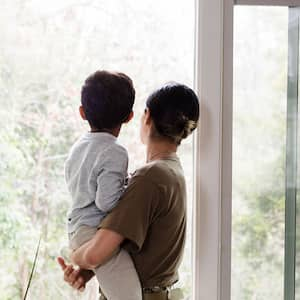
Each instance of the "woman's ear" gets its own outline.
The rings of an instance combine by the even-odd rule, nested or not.
[[[124,123],[128,123],[129,122],[133,119],[134,115],[134,113],[135,112],[131,111],[127,119]]]
[[[85,120],[86,120],[86,116],[84,111],[83,106],[80,106],[79,108],[79,112],[82,119]]]
[[[150,113],[150,111],[147,107],[147,109],[145,109],[144,121],[146,125],[147,123],[147,125],[151,124],[152,120]]]

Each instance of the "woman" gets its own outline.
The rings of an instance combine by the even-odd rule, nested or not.
[[[147,147],[147,164],[135,172],[122,198],[110,214],[103,220],[95,237],[72,254],[72,261],[82,269],[75,270],[72,265],[66,265],[60,257],[59,262],[64,272],[64,280],[77,289],[83,289],[87,281],[92,277],[92,273],[85,270],[92,269],[99,265],[105,265],[105,261],[121,246],[128,250],[131,255],[140,278],[143,289],[143,299],[168,299],[169,288],[178,280],[178,269],[183,253],[186,229],[186,190],[183,172],[179,159],[176,154],[179,144],[196,128],[199,115],[199,106],[198,99],[194,92],[185,85],[174,83],[169,83],[151,94],[147,100],[145,112],[141,120],[141,140]]]

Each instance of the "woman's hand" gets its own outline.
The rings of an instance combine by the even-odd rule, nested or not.
[[[86,284],[94,275],[93,271],[81,269],[76,269],[70,264],[71,265],[66,264],[63,258],[58,256],[57,260],[61,268],[64,273],[64,281],[66,282],[75,289],[79,291],[84,291]]]

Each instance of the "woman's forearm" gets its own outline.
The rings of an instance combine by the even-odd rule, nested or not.
[[[90,245],[91,241],[89,241],[76,250],[71,254],[71,261],[75,264],[84,269],[92,269],[94,268],[92,265],[88,264],[88,262],[86,258],[88,253],[90,252]]]
[[[83,245],[71,254],[71,260],[80,267],[86,269],[94,269],[108,260],[118,248],[123,241],[124,237],[117,233],[111,230],[105,229],[99,229],[93,239]]]

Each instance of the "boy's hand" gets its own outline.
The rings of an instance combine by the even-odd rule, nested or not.
[[[65,261],[62,257],[58,257],[57,259],[58,263],[61,267],[61,268],[64,273],[64,281],[66,282],[75,289],[80,291],[84,291],[87,282],[94,276],[93,272],[89,270],[79,269],[74,269],[73,265],[69,265],[65,263]]]

